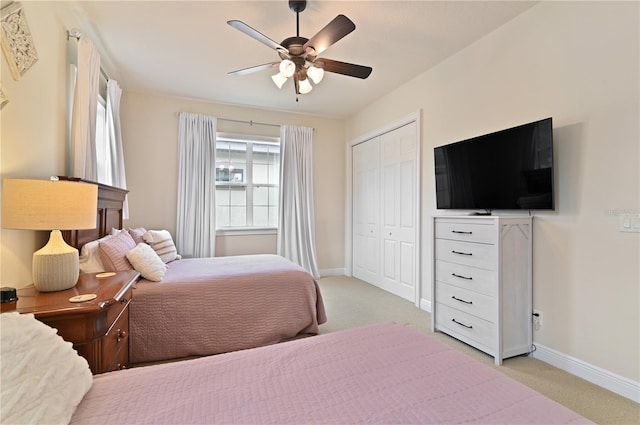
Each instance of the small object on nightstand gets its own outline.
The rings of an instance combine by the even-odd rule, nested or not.
[[[79,295],[69,298],[69,302],[76,303],[88,301],[92,300],[97,298],[97,294],[81,294],[83,295]]]
[[[105,278],[113,276],[117,273],[113,272],[102,272],[104,273],[100,273],[96,274],[96,277],[99,278]]]
[[[2,287],[0,290],[0,311],[5,311],[12,310],[16,308],[18,298],[16,289],[11,287]]]

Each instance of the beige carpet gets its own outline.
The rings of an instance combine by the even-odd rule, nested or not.
[[[444,342],[469,354],[480,361],[494,367],[493,358],[442,333],[433,334],[430,330],[430,314],[417,308],[411,303],[357,279],[345,277],[324,277],[319,282],[327,310],[328,322],[320,326],[320,333],[326,333],[373,323],[392,322],[407,324],[422,332],[435,336]],[[632,401],[540,361],[526,356],[521,356],[505,360],[498,370],[599,424],[640,424],[640,405]]]

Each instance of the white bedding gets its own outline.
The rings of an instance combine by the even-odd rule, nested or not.
[[[64,424],[68,423],[77,405],[92,385],[92,375],[86,360],[78,355],[70,342],[66,342],[58,335],[56,330],[35,319],[32,314],[20,314],[16,312],[0,313],[0,386],[1,390],[0,403],[1,407],[0,424]]]

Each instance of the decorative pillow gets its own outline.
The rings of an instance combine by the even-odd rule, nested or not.
[[[143,237],[144,241],[148,243],[165,263],[178,259],[177,251],[171,235],[167,230],[150,230],[145,233]]]
[[[99,243],[99,250],[101,259],[106,271],[124,271],[133,269],[126,257],[126,253],[137,246],[127,231],[122,231]]]
[[[111,237],[111,234],[97,240],[89,242],[83,245],[80,252],[79,261],[79,267],[81,272],[86,273],[97,273],[105,271],[105,268],[102,262],[99,251],[99,243]]]
[[[74,350],[72,344],[63,340],[54,329],[35,319],[34,314],[20,314],[16,312],[0,313],[0,360],[1,392],[0,423],[6,424],[69,423],[75,409],[91,386],[93,379],[87,361]]]
[[[144,242],[143,236],[146,232],[146,229],[142,227],[137,227],[139,228],[129,228],[128,231],[130,235],[133,239],[136,244],[138,244]]]
[[[145,243],[140,243],[126,254],[126,257],[133,266],[135,270],[139,272],[145,279],[158,282],[162,280],[168,267],[151,247]]]

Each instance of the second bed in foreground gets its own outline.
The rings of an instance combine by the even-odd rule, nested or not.
[[[71,422],[75,424],[152,423],[175,424],[228,423],[256,424],[303,424],[307,423],[340,424],[374,423],[435,424],[458,423],[507,424],[559,424],[590,423],[587,419],[514,380],[429,336],[403,325],[381,324],[316,336],[269,346],[181,362],[138,368],[95,376],[92,387],[78,407]]]

